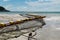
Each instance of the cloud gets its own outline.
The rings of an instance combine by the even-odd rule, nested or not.
[[[27,2],[27,0],[25,3],[31,6],[38,6],[43,5],[47,5],[52,4],[50,5],[55,4],[60,4],[60,0],[44,0],[46,1],[42,0],[38,0],[36,1],[32,2],[34,1]]]
[[[4,7],[8,10],[13,11],[27,11],[28,9],[27,5],[26,7],[24,6],[16,6],[12,4],[8,4],[3,6]]]
[[[26,2],[24,2],[30,6],[36,6],[45,5],[46,3],[46,5],[51,3],[48,3],[52,1],[46,1],[48,0],[44,1],[42,0],[38,0],[36,1],[32,2],[34,1]]]
[[[10,11],[16,10],[14,6],[11,4],[7,4],[9,5],[4,5],[4,7],[8,10],[12,10]]]
[[[8,0],[2,0],[5,2],[6,1],[10,1]]]
[[[60,11],[60,0],[44,0],[46,1],[40,0],[36,0],[38,1],[28,1],[30,2],[26,1],[25,3],[30,7],[31,7],[31,10],[35,9],[35,11]]]
[[[9,9],[9,10],[13,10],[13,11],[60,11],[60,0],[45,0],[44,2],[43,0],[36,0],[36,1],[32,1],[32,0],[29,1],[25,1],[25,3],[26,5],[23,4],[23,5],[15,6],[15,4],[11,5],[9,4],[9,5],[5,5],[7,9]],[[10,0],[4,0],[4,1],[10,1]],[[24,6],[23,5],[24,5]]]
[[[20,6],[15,8],[17,9],[15,10],[20,11],[27,11],[29,9],[26,7],[22,7]]]

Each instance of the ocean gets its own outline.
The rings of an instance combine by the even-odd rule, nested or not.
[[[0,14],[3,14],[1,15],[6,14],[13,14],[11,15],[16,14],[34,14],[42,16],[46,16],[46,18],[44,18],[44,19],[46,23],[45,27],[44,25],[42,29],[39,29],[35,32],[37,32],[37,35],[35,36],[37,39],[38,40],[60,40],[60,12],[0,12]],[[22,36],[17,38],[11,39],[9,40],[27,40],[27,38]]]

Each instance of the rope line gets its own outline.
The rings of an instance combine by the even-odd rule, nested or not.
[[[0,28],[2,28],[13,25],[20,24],[25,23],[23,22],[31,21],[37,19],[41,19],[43,17],[39,16],[41,17],[30,18],[23,20],[18,21],[18,20],[14,22],[15,21],[11,21],[6,24],[4,23],[0,23]]]

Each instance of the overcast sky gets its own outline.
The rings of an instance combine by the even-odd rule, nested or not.
[[[2,6],[9,10],[14,11],[60,11],[60,0],[0,0],[0,6]]]

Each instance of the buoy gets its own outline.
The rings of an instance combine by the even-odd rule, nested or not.
[[[11,26],[12,25],[15,23],[12,21],[9,22]]]
[[[0,27],[5,27],[7,25],[4,23],[0,23]]]

